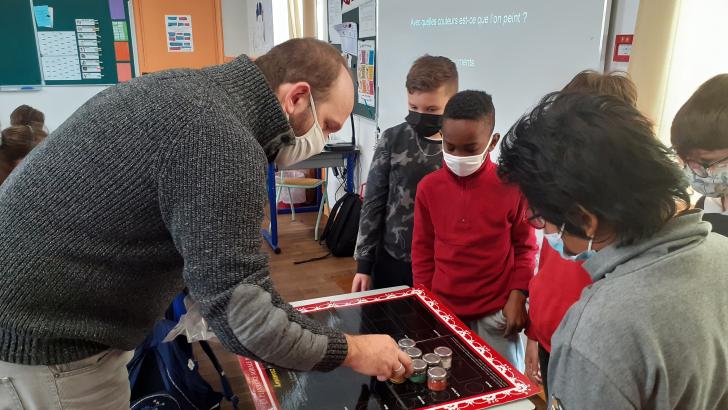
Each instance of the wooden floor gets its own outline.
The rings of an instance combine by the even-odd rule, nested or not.
[[[281,215],[279,219],[280,245],[282,252],[278,255],[273,254],[265,242],[263,249],[271,255],[271,275],[277,290],[286,301],[295,301],[350,292],[351,283],[356,265],[352,258],[340,258],[332,257],[319,261],[294,266],[294,261],[325,255],[328,251],[313,240],[313,229],[316,213],[296,215],[296,221],[291,222],[289,215]],[[246,383],[239,366],[236,356],[225,351],[219,343],[213,342],[213,347],[232,385],[233,390],[241,398],[239,410],[254,409]],[[220,383],[214,370],[207,360],[200,359],[200,372],[217,391],[221,391]],[[536,404],[536,409],[546,409],[542,401]],[[232,409],[228,402],[223,402],[222,409]],[[203,359],[204,355],[197,352],[196,357]],[[326,222],[322,222],[321,230]]]

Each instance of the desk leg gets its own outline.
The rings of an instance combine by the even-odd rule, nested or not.
[[[322,201],[323,195],[327,195],[324,191],[324,186],[325,188],[326,184],[323,184],[317,188],[315,192],[316,192],[316,207],[320,207]],[[316,168],[315,171],[315,178],[319,179],[319,180],[323,179],[324,176],[321,168]]]
[[[347,174],[345,190],[350,193],[355,193],[354,182],[354,175],[356,171],[356,153],[349,153],[346,158],[346,162]]]
[[[263,237],[275,253],[278,254],[281,252],[278,242],[277,210],[275,179],[275,167],[272,163],[268,165],[268,175],[267,179],[270,220],[270,231],[261,228],[261,233]]]

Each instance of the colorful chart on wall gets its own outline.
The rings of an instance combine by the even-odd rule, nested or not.
[[[193,44],[192,17],[191,15],[165,15],[165,25],[167,33],[167,52],[193,52],[194,48]]]
[[[436,389],[423,380],[413,379],[401,383],[385,382],[356,373],[347,368],[339,368],[328,373],[312,372],[294,372],[242,358],[240,362],[257,409],[472,409],[481,409],[525,399],[537,393],[539,389],[515,369],[422,287],[354,299],[301,306],[298,310],[311,318],[351,334],[377,333],[391,335],[395,340],[412,339],[423,353],[433,352],[437,347],[447,347],[452,353],[452,362],[447,375],[446,388]]]
[[[376,64],[376,0],[327,0],[327,12],[328,38],[329,42],[340,50],[346,59],[356,84],[356,96],[353,114],[376,120],[377,93]]]

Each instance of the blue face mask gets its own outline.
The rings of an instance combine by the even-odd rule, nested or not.
[[[545,237],[551,247],[560,254],[563,259],[574,261],[583,261],[592,257],[597,252],[592,249],[593,239],[590,237],[587,250],[576,255],[569,255],[565,252],[564,243],[562,238],[565,227],[563,223],[558,233],[544,234]]]

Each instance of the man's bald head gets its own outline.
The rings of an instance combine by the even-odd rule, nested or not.
[[[266,54],[256,59],[255,63],[262,72],[281,104],[283,110],[287,115],[296,136],[302,135],[314,125],[314,120],[309,97],[313,97],[316,107],[317,118],[326,139],[330,133],[339,131],[353,110],[354,98],[354,90],[353,81],[345,60],[341,53],[329,44],[312,38],[292,39],[273,48]]]
[[[312,89],[313,97],[318,101],[327,99],[332,88],[341,73],[342,68],[347,69],[345,60],[339,51],[326,42],[310,38],[300,38],[289,40],[274,47],[267,53],[257,58],[255,63],[262,72],[274,92],[278,92],[280,86],[287,83],[307,82]]]

